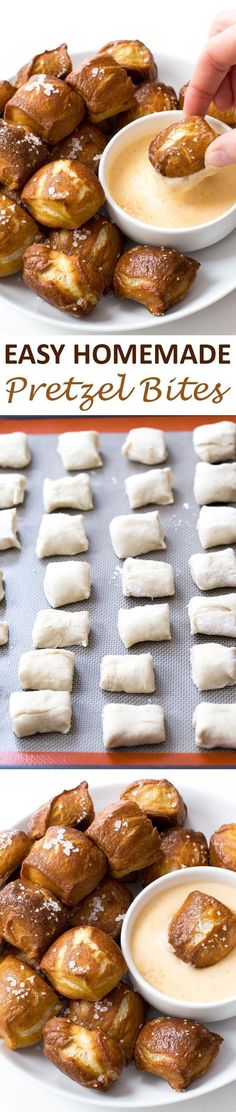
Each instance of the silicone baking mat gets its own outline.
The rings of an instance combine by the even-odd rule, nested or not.
[[[76,665],[72,696],[72,727],[69,735],[49,734],[19,740],[14,736],[9,714],[9,698],[11,691],[19,689],[18,666],[21,653],[32,648],[32,628],[38,610],[48,606],[44,593],[43,582],[47,560],[38,560],[35,553],[36,540],[43,510],[42,487],[44,476],[59,477],[65,474],[57,449],[57,437],[53,435],[31,436],[32,464],[25,470],[27,489],[23,506],[16,508],[22,549],[0,553],[0,565],[4,572],[6,598],[0,605],[0,618],[9,622],[9,646],[0,648],[0,751],[69,751],[94,752],[103,751],[101,711],[105,702],[157,702],[163,706],[165,716],[166,742],[156,751],[195,752],[195,746],[192,716],[196,703],[205,699],[214,702],[235,702],[235,688],[205,693],[197,692],[191,680],[190,667],[190,651],[191,641],[187,605],[192,593],[198,593],[192,581],[188,565],[189,556],[200,549],[196,525],[199,509],[194,503],[193,486],[196,457],[193,450],[192,433],[175,431],[166,435],[168,461],[173,471],[174,505],[159,508],[165,531],[166,552],[148,554],[150,559],[170,561],[174,570],[176,594],[169,599],[172,634],[172,642],[140,644],[130,652],[151,651],[155,665],[156,691],[152,696],[131,696],[109,694],[99,691],[100,663],[103,654],[126,653],[117,631],[117,617],[120,606],[134,606],[136,601],[123,599],[121,580],[122,562],[117,560],[110,541],[109,522],[114,515],[130,512],[124,484],[126,476],[146,470],[143,465],[130,462],[120,454],[125,434],[105,434],[101,436],[103,468],[90,472],[94,498],[94,510],[85,514],[86,531],[89,538],[89,552],[77,558],[90,561],[92,572],[92,589],[90,601],[78,604],[78,608],[90,609],[91,631],[88,649],[75,648]],[[155,507],[145,507],[144,512]]]

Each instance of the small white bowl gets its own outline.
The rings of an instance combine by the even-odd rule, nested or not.
[[[236,1013],[236,984],[232,986],[232,997],[208,1003],[191,1002],[169,996],[159,990],[148,983],[137,969],[131,953],[131,937],[135,922],[143,910],[153,899],[154,895],[170,889],[193,883],[193,891],[197,889],[199,882],[216,881],[236,888],[236,872],[215,867],[203,866],[179,870],[165,875],[144,889],[134,900],[125,916],[121,934],[121,946],[133,984],[152,1008],[156,1009],[160,1013],[179,1017],[196,1019],[203,1022],[215,1022],[234,1017]]]
[[[127,159],[129,155],[129,148],[131,141],[146,136],[157,120],[157,130],[160,131],[160,123],[163,124],[163,129],[181,120],[183,115],[180,110],[150,114],[135,121],[120,130],[109,142],[102,155],[99,170],[99,178],[104,190],[109,214],[111,218],[120,228],[127,238],[133,240],[137,243],[153,246],[168,246],[182,250],[199,250],[217,242],[229,234],[236,226],[236,203],[217,218],[202,224],[186,228],[174,229],[158,227],[139,220],[127,213],[114,199],[108,184],[108,172],[112,165],[113,159],[127,148]],[[207,122],[220,133],[231,129],[219,121],[207,116]]]

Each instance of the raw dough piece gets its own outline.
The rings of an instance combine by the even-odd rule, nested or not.
[[[130,609],[120,609],[118,616],[118,630],[121,640],[127,649],[138,642],[171,640],[169,604],[165,603],[158,605],[151,605],[137,606]]]
[[[236,500],[236,463],[228,463],[214,464],[202,462],[198,462],[196,466],[194,484],[194,494],[195,500],[199,506],[208,505],[212,503],[218,503],[231,502]]]
[[[95,431],[88,430],[88,431],[62,433],[58,438],[58,446],[57,451],[61,458],[64,468],[69,471],[76,470],[76,471],[96,468],[102,466],[102,461],[99,453],[100,441],[99,434]]]
[[[72,691],[75,659],[74,653],[68,650],[48,648],[35,651],[31,650],[21,655],[19,665],[19,680],[23,688],[27,690],[44,690],[47,683],[47,690],[62,691]]]
[[[7,623],[1,620],[0,625],[0,646],[7,644],[8,640],[9,632],[9,628]]]
[[[2,570],[0,570],[0,602],[5,596],[5,590],[3,582],[4,574]]]
[[[28,438],[24,432],[16,432],[9,434],[0,434],[0,467],[9,468],[14,468],[19,469],[28,466],[31,460],[31,454],[28,443]]]
[[[194,583],[201,590],[210,590],[227,587],[236,587],[236,557],[232,548],[227,548],[223,550],[210,553],[199,553],[193,554],[189,561],[189,565]]]
[[[172,482],[173,476],[170,468],[161,468],[130,476],[125,481],[125,487],[131,509],[136,509],[145,505],[154,504],[161,505],[170,504],[174,501],[172,489]]]
[[[153,693],[155,689],[155,677],[152,657],[150,653],[137,655],[131,655],[107,656],[103,657],[101,664],[101,671],[100,688],[105,691],[144,694]]]
[[[197,529],[200,542],[203,548],[206,549],[220,545],[230,544],[236,542],[236,508],[229,506],[206,506],[204,505],[200,512],[197,524]]]
[[[63,508],[87,511],[93,508],[92,492],[90,479],[87,474],[83,473],[75,476],[64,477],[56,480],[45,479],[43,485],[43,500],[44,508],[47,513]]]
[[[91,572],[90,565],[86,562],[72,560],[57,563],[53,562],[47,566],[44,581],[44,590],[48,603],[54,608],[69,604],[76,603],[83,600],[87,600],[90,596],[91,586]]]
[[[122,585],[124,597],[147,597],[151,598],[169,596],[175,593],[173,573],[172,566],[168,563],[156,561],[136,559],[130,557],[125,560],[122,572]]]
[[[59,513],[56,515],[44,514],[40,526],[36,547],[36,553],[39,559],[46,557],[57,555],[74,555],[88,550],[89,545],[84,526],[84,520],[83,515],[72,515]]]
[[[204,691],[218,689],[228,686],[233,686],[236,682],[236,648],[224,646],[219,643],[208,642],[207,644],[194,645],[191,650],[192,679],[196,687],[200,690]]]
[[[23,503],[26,484],[26,480],[24,476],[16,473],[13,475],[5,473],[0,474],[0,509],[11,508],[21,503]]]
[[[0,550],[2,551],[11,548],[21,549],[21,545],[16,535],[17,527],[18,529],[16,510],[14,509],[7,509],[5,510],[0,510]]]
[[[164,713],[161,707],[155,704],[139,705],[115,703],[110,703],[105,706],[102,713],[103,727],[103,740],[105,749],[120,747],[130,747],[131,745],[152,744],[159,744],[165,741]]]
[[[165,461],[167,457],[167,453],[163,431],[155,428],[142,427],[130,430],[122,449],[122,454],[132,461],[150,465],[154,465]]]
[[[14,732],[17,737],[26,737],[37,733],[41,733],[57,732],[66,734],[70,731],[72,714],[71,707],[71,697],[68,691],[63,691],[55,692],[47,689],[39,691],[21,691],[13,692],[10,697],[10,715]]]
[[[212,635],[236,638],[236,594],[229,593],[224,595],[215,597],[205,597],[193,596],[189,603],[188,610],[192,634]]]
[[[59,648],[64,646],[77,645],[87,646],[90,629],[90,620],[88,611],[82,611],[68,612],[59,610],[52,613],[51,609],[39,611],[34,624],[32,635],[33,645],[35,649],[49,648]]]
[[[223,703],[224,704],[202,702],[197,705],[193,717],[193,724],[195,727],[195,736],[196,744],[202,749],[211,749],[217,747],[222,747],[226,749],[236,749],[236,703],[229,704]]]
[[[236,427],[234,423],[229,421],[219,421],[219,422],[200,426],[194,429],[193,436],[193,442],[195,451],[201,460],[207,461],[212,463],[223,460],[234,459],[236,452]]]
[[[113,518],[110,524],[110,534],[113,548],[118,558],[123,559],[129,556],[134,556],[151,551],[160,550],[167,548],[164,542],[164,531],[162,523],[160,519],[159,511],[142,514],[122,515]]]

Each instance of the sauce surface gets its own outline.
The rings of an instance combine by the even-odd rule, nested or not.
[[[236,993],[236,947],[217,964],[202,969],[198,969],[177,957],[168,942],[168,928],[170,920],[192,891],[197,890],[216,898],[236,913],[236,889],[231,886],[214,882],[196,883],[196,890],[193,883],[179,886],[156,894],[150,902],[140,913],[134,925],[131,937],[131,954],[138,970],[148,983],[167,995],[190,1002],[205,1003],[235,997]]]

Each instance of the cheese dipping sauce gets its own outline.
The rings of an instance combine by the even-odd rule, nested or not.
[[[155,895],[137,917],[131,934],[130,949],[132,957],[138,971],[148,983],[167,995],[186,1002],[205,1003],[236,997],[236,947],[217,964],[202,969],[198,969],[177,957],[168,941],[168,930],[170,921],[190,893],[195,890],[192,882],[163,891]],[[228,885],[217,883],[202,882],[196,884],[196,890],[216,898],[236,913],[236,889]]]
[[[169,229],[188,228],[214,220],[236,204],[236,165],[223,167],[213,173],[212,170],[199,175],[192,175],[191,179],[168,179],[156,171],[149,161],[148,150],[150,142],[158,132],[157,121],[154,126],[143,136],[127,145],[113,156],[107,171],[107,183],[113,198],[119,206],[136,219],[157,227]]]

